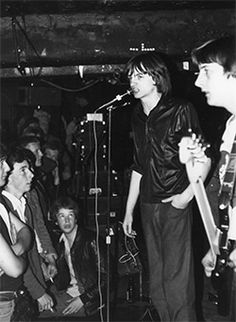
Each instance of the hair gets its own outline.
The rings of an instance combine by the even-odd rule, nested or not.
[[[7,149],[5,145],[1,143],[0,144],[0,159],[6,158],[7,156]]]
[[[33,136],[38,138],[41,144],[44,144],[44,133],[42,129],[40,128],[35,128],[30,126],[26,128],[22,133],[22,137],[24,137],[28,136],[33,137]]]
[[[35,162],[35,158],[34,154],[30,151],[24,148],[20,147],[11,147],[7,157],[7,162],[12,171],[15,163],[22,163],[23,161],[27,161],[31,170],[33,170]]]
[[[77,220],[77,222],[81,221],[79,215],[79,207],[76,201],[74,201],[71,197],[67,196],[62,196],[64,197],[58,197],[60,198],[56,199],[51,208],[51,215],[53,220],[56,221],[57,219],[57,215],[60,209],[64,208],[65,209],[69,209],[74,211],[75,216]]]
[[[33,136],[24,136],[20,137],[19,141],[18,142],[19,146],[25,148],[26,148],[28,144],[35,143],[39,143],[39,144],[41,143],[39,138],[35,136],[31,135]]]
[[[44,150],[49,149],[54,150],[58,150],[59,153],[61,153],[63,149],[62,145],[59,139],[55,138],[52,138],[50,139],[46,142],[44,146]]]
[[[236,78],[236,44],[235,37],[231,36],[225,36],[227,37],[222,37],[218,39],[211,40],[198,47],[194,49],[191,54],[193,62],[198,65],[201,64],[216,63],[222,66],[225,72],[230,74]]]
[[[171,92],[172,88],[171,84],[170,75],[166,64],[162,58],[162,55],[155,52],[149,52],[147,53],[143,53],[136,56],[130,59],[127,64],[125,70],[127,77],[135,71],[139,71],[143,73],[151,76],[155,82],[159,93],[168,94]]]
[[[34,126],[35,125],[39,127],[40,125],[38,118],[34,117],[29,117],[31,118],[26,119],[25,124],[24,122],[23,129],[24,129],[30,126]]]

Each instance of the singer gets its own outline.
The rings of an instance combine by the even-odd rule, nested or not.
[[[123,225],[124,232],[127,236],[135,237],[136,233],[132,228],[134,207],[139,196],[142,222],[148,253],[150,284],[150,295],[153,303],[159,314],[161,321],[196,321],[196,315],[194,305],[195,298],[193,266],[191,247],[191,202],[193,195],[186,173],[185,169],[179,160],[178,152],[180,139],[188,134],[189,127],[197,134],[201,133],[197,115],[191,103],[183,99],[171,97],[171,81],[167,66],[159,54],[150,51],[134,57],[127,64],[126,70],[132,92],[135,98],[139,100],[133,112],[132,123],[135,151],[128,197]],[[205,178],[207,173],[203,173]]]

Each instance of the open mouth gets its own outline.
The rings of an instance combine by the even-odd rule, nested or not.
[[[139,89],[137,88],[130,88],[132,89],[132,93],[134,93],[134,94],[139,92]]]

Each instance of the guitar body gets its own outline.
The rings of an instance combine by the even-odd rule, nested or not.
[[[217,293],[218,307],[218,313],[223,316],[227,316],[230,311],[230,305],[232,288],[233,280],[233,270],[228,265],[228,259],[229,255],[233,248],[233,243],[228,240],[229,218],[228,211],[228,207],[224,207],[223,209],[219,209],[220,227],[221,232],[221,236],[219,240],[219,248],[220,254],[217,256],[215,268],[212,274],[211,280],[213,286]]]
[[[212,273],[211,280],[213,286],[217,293],[217,310],[219,315],[225,316],[229,315],[230,311],[231,303],[231,298],[233,279],[233,269],[228,266],[224,268],[220,275]]]
[[[219,209],[220,223],[220,228],[221,234],[219,240],[219,250],[220,254],[217,257],[215,268],[213,273],[217,276],[223,273],[227,265],[228,259],[229,254],[231,250],[231,246],[228,237],[229,222],[228,207],[227,207],[223,209]]]

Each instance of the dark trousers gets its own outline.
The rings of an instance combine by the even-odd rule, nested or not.
[[[236,272],[234,272],[233,275],[233,281],[231,297],[231,304],[230,321],[231,321],[235,322],[236,320]]]
[[[150,295],[153,303],[162,321],[180,321],[185,322],[196,321],[194,306],[195,293],[194,290],[194,282],[193,265],[191,245],[191,207],[189,206],[185,209],[176,209],[170,203],[164,204],[141,204],[141,213],[143,228],[147,246],[148,254],[150,281]]]

